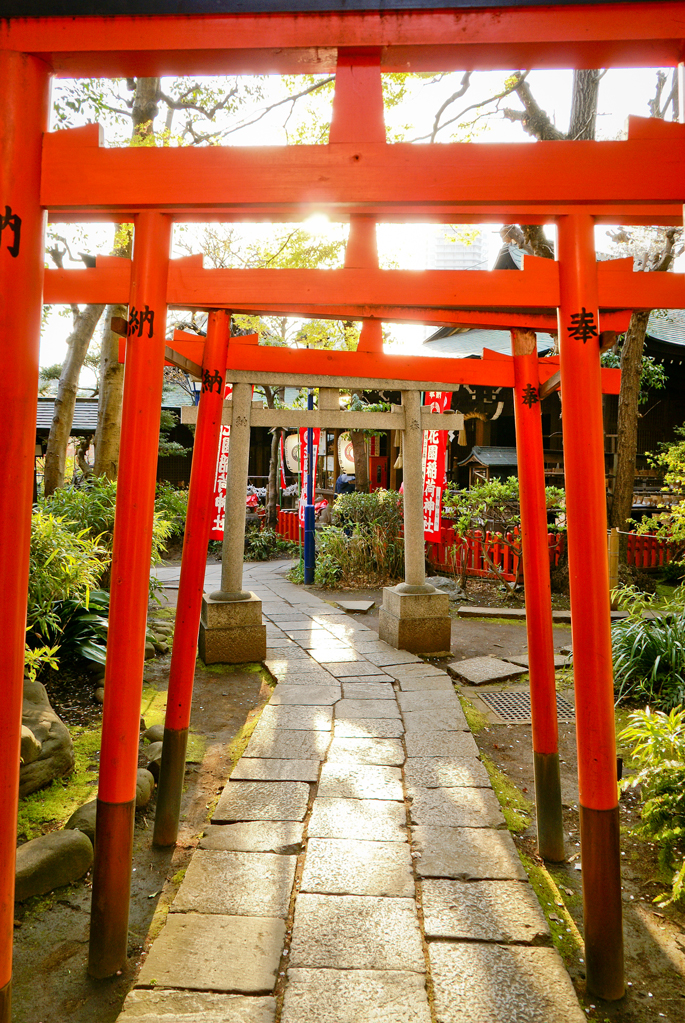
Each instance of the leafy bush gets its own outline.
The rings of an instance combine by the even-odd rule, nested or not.
[[[338,495],[332,509],[332,525],[339,526],[354,523],[369,526],[375,525],[385,530],[389,536],[399,536],[403,520],[403,500],[401,495],[394,491],[379,489],[371,493],[356,492]]]
[[[325,527],[317,536],[317,550],[315,580],[318,585],[330,588],[377,587],[403,578],[404,568],[404,541],[395,532],[388,532],[383,525],[357,523],[352,527],[343,528],[336,526]]]
[[[628,617],[612,624],[612,641],[615,691],[618,701],[633,700],[645,702],[656,708],[667,711],[682,704],[685,694],[685,586],[675,590],[666,609],[656,609],[654,596],[642,593],[634,586],[625,586],[613,592],[619,607],[628,611]],[[651,618],[642,617],[645,610],[651,611]]]
[[[261,529],[255,527],[246,529],[245,540],[244,557],[245,561],[264,561],[291,555],[297,550],[298,545],[282,537],[269,527]]]
[[[171,528],[170,539],[181,539],[184,534],[187,515],[188,499],[188,491],[184,489],[176,489],[170,482],[159,482],[156,487],[155,510],[160,517],[170,523]]]
[[[685,898],[685,709],[673,710],[668,714],[648,708],[630,714],[629,724],[618,736],[619,741],[635,744],[630,755],[639,770],[635,776],[623,782],[623,788],[640,787],[644,803],[642,811],[642,831],[659,844],[659,857],[662,867],[672,874],[670,899],[663,896],[656,900],[662,903],[676,902]]]

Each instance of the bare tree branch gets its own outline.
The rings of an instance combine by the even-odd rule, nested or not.
[[[529,72],[522,73],[516,83],[504,89],[503,91],[477,103],[471,104],[465,108],[458,114],[439,125],[437,129],[434,127],[431,133],[409,140],[412,142],[418,142],[427,139],[433,142],[438,131],[459,120],[468,112],[475,109],[479,110],[483,107],[494,103],[497,104],[500,100],[509,95],[518,88],[519,82],[524,80]],[[474,119],[473,123],[480,118],[483,114]]]

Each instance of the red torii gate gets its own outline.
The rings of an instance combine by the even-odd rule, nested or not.
[[[628,142],[417,147],[365,140],[310,147],[212,150],[99,149],[92,129],[46,135],[49,75],[149,75],[175,73],[332,71],[338,63],[387,71],[571,65],[578,67],[678,63],[684,48],[685,4],[639,2],[526,8],[506,0],[496,10],[419,10],[140,17],[10,18],[0,24],[0,197],[2,216],[0,335],[14,372],[14,390],[6,396],[7,424],[1,440],[6,472],[0,484],[0,591],[7,635],[0,656],[7,708],[0,773],[5,809],[0,845],[5,874],[0,885],[0,1021],[9,1020],[13,881],[19,735],[45,209],[60,219],[136,221],[128,298],[132,319],[141,310],[155,314],[157,326],[128,339],[121,475],[112,578],[112,636],[108,658],[109,695],[105,704],[93,912],[95,974],[119,968],[128,915],[121,893],[128,879],[147,586],[157,428],[166,306],[188,292],[170,293],[167,272],[172,220],[304,219],[315,208],[342,219],[557,222],[559,263],[519,302],[511,291],[528,288],[528,274],[490,275],[479,293],[479,274],[436,281],[416,304],[437,312],[486,309],[489,323],[525,328],[545,321],[545,309],[559,309],[578,732],[588,987],[604,997],[619,997],[623,992],[618,829],[605,529],[606,524],[597,330],[599,309],[685,305],[679,276],[606,274],[595,264],[594,223],[679,224],[685,192],[681,171],[685,136],[678,126],[636,122]],[[361,270],[341,270],[336,293],[321,299],[321,279],[279,278],[281,309],[290,307],[294,287],[311,300],[310,315],[348,315],[350,284],[359,290],[355,316],[406,318],[409,278],[374,269],[368,250]],[[275,307],[265,279],[240,277],[240,288],[253,287],[251,309]],[[218,296],[185,303],[211,309],[234,305],[226,278]],[[386,357],[360,351],[357,363],[375,362],[376,376]]]

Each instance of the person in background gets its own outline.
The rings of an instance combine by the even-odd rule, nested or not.
[[[335,494],[355,493],[356,485],[355,475],[342,472],[336,480],[335,489]]]

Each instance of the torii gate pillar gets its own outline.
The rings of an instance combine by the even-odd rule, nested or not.
[[[416,653],[450,653],[451,621],[449,614],[449,595],[425,583],[425,545],[424,534],[421,405],[420,392],[415,389],[402,392],[402,401],[405,412],[405,426],[403,438],[405,581],[392,588],[386,587],[383,591],[383,604],[379,611],[379,638],[397,649],[404,649]]]

